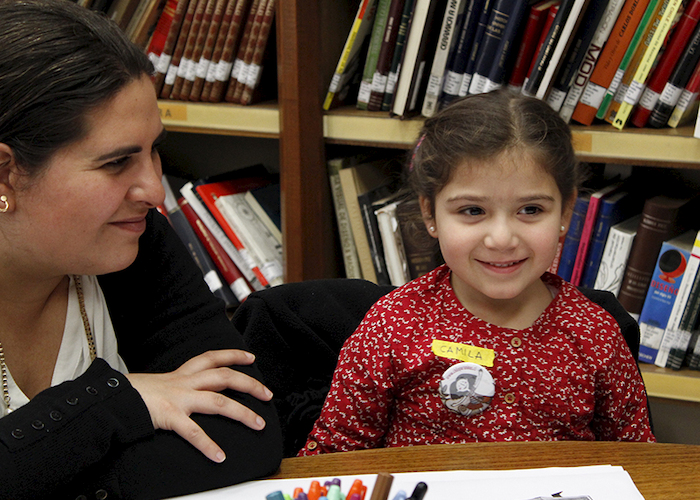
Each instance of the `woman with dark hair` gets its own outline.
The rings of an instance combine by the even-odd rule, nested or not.
[[[164,200],[158,145],[165,135],[150,77],[153,69],[148,59],[109,19],[65,0],[0,0],[0,311],[0,371],[2,378],[0,417],[0,498],[165,498],[223,486],[273,473],[281,457],[281,434],[271,397],[240,335],[228,321],[222,303],[213,297],[188,253],[155,207]]]

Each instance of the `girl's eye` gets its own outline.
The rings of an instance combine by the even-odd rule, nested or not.
[[[526,215],[534,215],[538,214],[542,212],[542,208],[537,206],[527,206],[522,208],[520,212]]]
[[[477,216],[481,215],[485,213],[483,209],[479,207],[466,207],[462,209],[461,208],[460,212],[466,215],[471,216]]]

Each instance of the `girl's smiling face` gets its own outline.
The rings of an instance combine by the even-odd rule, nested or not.
[[[490,160],[464,162],[456,168],[450,180],[436,196],[432,214],[429,200],[421,198],[421,206],[428,229],[432,236],[438,239],[445,262],[452,271],[452,283],[457,296],[469,311],[478,303],[491,308],[505,306],[508,302],[526,304],[532,299],[547,291],[539,277],[548,269],[555,255],[559,239],[568,223],[573,205],[573,198],[564,203],[556,182],[534,159],[526,150],[509,150]]]
[[[12,215],[1,228],[5,238],[12,244],[12,258],[18,266],[51,275],[70,274],[102,274],[123,269],[132,263],[138,251],[138,241],[146,226],[145,217],[148,210],[163,202],[164,192],[161,182],[162,169],[156,146],[164,135],[153,85],[147,75],[125,86],[114,98],[90,112],[87,117],[88,132],[85,137],[67,146],[54,155],[42,173],[29,181],[20,173],[11,174],[14,186]]]

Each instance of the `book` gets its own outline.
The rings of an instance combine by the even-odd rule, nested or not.
[[[225,102],[236,103],[240,103],[241,96],[244,88],[248,80],[256,45],[266,14],[267,5],[272,0],[260,0],[255,11],[251,10],[247,20],[247,23],[237,57],[234,64],[229,82],[224,98]]]
[[[159,93],[159,97],[165,99],[169,98],[172,87],[175,80],[195,11],[200,0],[182,0],[182,4],[178,3],[178,7],[162,53],[157,66],[155,80],[156,89]]]
[[[465,7],[464,15],[455,48],[450,60],[447,65],[440,97],[438,107],[443,107],[458,97],[469,56],[476,29],[485,0],[467,0]]]
[[[239,236],[229,223],[227,218],[223,215],[216,201],[219,197],[247,191],[254,188],[269,184],[271,179],[262,175],[261,177],[247,177],[202,183],[195,185],[195,190],[204,204],[238,252],[243,257],[245,264],[255,276],[263,288],[271,286],[268,275],[276,279],[275,269],[263,270],[250,251],[243,243]],[[266,274],[267,270],[272,272]]]
[[[168,0],[164,7],[156,24],[152,35],[145,50],[155,69],[156,68],[165,47],[170,28],[174,22],[175,16],[179,2],[179,0]],[[155,83],[155,75],[154,80]]]
[[[583,91],[588,82],[603,49],[610,35],[623,6],[625,0],[610,0],[608,3],[603,15],[585,53],[578,70],[571,83],[569,90],[559,111],[560,116],[568,123]]]
[[[191,78],[194,79],[194,74],[196,66],[195,55],[201,52],[203,45],[203,41],[207,31],[213,15],[213,11],[217,0],[200,0],[194,14],[180,63],[171,89],[169,98],[175,100],[182,100],[182,89],[185,81]]]
[[[246,81],[241,83],[243,84],[239,102],[244,105],[248,105],[259,100],[260,98],[259,88],[264,66],[265,56],[271,43],[272,24],[273,24],[276,7],[276,0],[268,0],[254,48],[251,62],[248,69]]]
[[[672,310],[679,293],[679,287],[684,276],[697,231],[688,231],[678,236],[663,242],[653,271],[649,288],[639,317],[640,336],[639,362],[654,363]]]
[[[396,215],[399,226],[409,276],[411,280],[416,279],[429,272],[442,263],[441,256],[438,245],[426,245],[416,240],[410,229],[411,225],[409,222],[411,217],[406,201],[399,201],[396,208]]]
[[[676,66],[665,83],[661,92],[655,100],[648,116],[648,121],[650,126],[656,128],[662,127],[666,125],[682,93],[689,81],[695,69],[700,61],[700,24],[696,24],[695,29],[682,54],[678,60]],[[647,107],[651,99],[647,99]]]
[[[668,0],[651,0],[623,57],[611,83],[596,114],[596,118],[612,123],[622,101],[632,81],[634,74],[641,63],[642,58],[653,37],[661,17],[664,13],[668,4]]]
[[[640,22],[650,0],[626,0],[616,21],[605,45],[575,108],[572,114],[571,119],[584,125],[591,125],[600,106],[607,90],[624,55],[626,49]]]
[[[549,10],[552,5],[558,2],[558,0],[541,0],[541,1],[529,7],[529,12],[523,30],[523,34],[507,84],[509,89],[515,93],[519,93],[526,76],[544,27],[545,22],[549,14]]]
[[[523,21],[527,13],[528,1],[521,0],[517,2],[513,11],[512,10],[500,41],[496,50],[496,55],[489,67],[483,89],[484,92],[489,92],[503,86],[515,54],[516,42],[518,42],[523,29]],[[478,68],[475,75],[479,73]]]
[[[389,74],[397,41],[399,28],[405,3],[405,0],[392,0],[390,5],[385,28],[379,53],[377,59],[377,66],[373,75],[367,109],[371,111],[377,111],[381,110]]]
[[[653,273],[655,263],[663,242],[676,236],[685,230],[687,223],[687,213],[693,211],[694,205],[693,200],[688,197],[674,197],[666,195],[658,195],[646,200],[643,207],[642,216],[628,260],[618,296],[618,300],[628,313],[634,317],[638,318],[642,308]]]
[[[580,283],[583,287],[594,288],[606,244],[611,227],[641,212],[643,199],[632,189],[624,188],[601,199],[599,211],[590,240],[588,254],[586,258]]]
[[[377,66],[378,59],[389,14],[391,0],[377,0],[377,6],[369,37],[369,43],[366,56],[364,62],[364,66],[359,86],[356,102],[356,108],[367,110],[371,91],[372,83]]]
[[[435,19],[443,15],[447,4],[447,0],[416,0],[416,2],[408,32],[400,71],[398,77],[391,114],[403,118],[409,116],[417,109],[419,96],[424,95],[427,79],[429,72],[425,68],[429,68],[437,46],[438,30],[433,24]]]
[[[700,17],[700,0],[692,0],[686,8],[673,31],[669,41],[651,75],[643,92],[638,105],[631,116],[630,121],[633,125],[640,128],[645,126],[654,107],[665,85],[692,37]]]
[[[682,92],[674,109],[667,123],[669,127],[674,128],[683,123],[688,122],[693,115],[697,117],[697,105],[698,95],[700,91],[700,61],[694,70],[688,83]]]
[[[199,101],[207,74],[209,73],[213,55],[217,44],[222,45],[227,31],[231,21],[236,3],[236,0],[223,0],[215,6],[212,20],[203,43],[203,48],[201,53],[195,70],[194,79],[191,83],[187,98],[189,101]],[[183,95],[187,90],[183,89]]]
[[[242,303],[253,291],[238,268],[208,229],[184,197],[179,197],[178,203],[183,213],[201,242],[221,275],[239,303]]]
[[[580,285],[584,267],[589,255],[588,251],[598,217],[603,198],[612,194],[623,186],[621,182],[614,182],[603,187],[590,194],[589,200],[584,220],[582,225],[578,248],[577,249],[569,281],[576,286]]]
[[[558,275],[565,280],[570,280],[580,241],[586,215],[590,199],[590,193],[580,193],[577,197],[574,206],[571,218],[562,249],[557,272]]]
[[[646,49],[618,111],[616,113],[612,125],[618,129],[622,129],[625,125],[634,107],[638,102],[647,80],[659,53],[676,18],[679,10],[682,6],[682,0],[668,0],[668,4],[662,16],[650,42]]]
[[[344,102],[354,84],[353,80],[359,69],[361,62],[365,40],[370,34],[377,0],[361,0],[356,15],[337,64],[323,104],[323,110],[328,110]]]
[[[570,47],[566,54],[562,67],[552,85],[551,89],[546,97],[546,101],[555,111],[559,112],[578,72],[582,63],[588,52],[592,40],[611,0],[591,0],[584,13],[580,24],[576,30]]]
[[[680,369],[685,357],[691,335],[691,331],[696,318],[691,318],[685,314],[686,309],[691,310],[693,301],[698,299],[692,297],[691,292],[698,277],[698,269],[700,265],[700,232],[696,232],[694,242],[691,246],[690,254],[687,258],[686,268],[678,285],[677,294],[658,348],[654,362],[657,366]],[[694,230],[688,233],[694,234]]]
[[[223,284],[223,280],[216,266],[207,252],[203,244],[186,218],[169,182],[166,176],[162,176],[162,182],[166,195],[163,205],[169,222],[189,252],[195,262],[202,272],[203,278],[211,292],[225,303],[226,307],[234,307],[240,304],[231,289]]]
[[[130,40],[136,45],[143,49],[146,48],[150,38],[160,19],[162,12],[170,0],[151,0],[147,2],[144,1],[140,2],[139,7],[132,17],[125,31]]]
[[[458,97],[463,97],[468,95],[476,63],[479,55],[490,16],[495,0],[483,0],[478,16],[477,22],[474,28],[474,33],[465,64],[464,73],[463,71],[460,87],[458,91]]]
[[[359,279],[363,277],[350,219],[348,208],[344,196],[339,173],[341,169],[345,167],[350,158],[334,158],[327,161],[327,166],[329,174],[329,180],[334,207],[345,271],[346,278]]]
[[[190,181],[185,183],[180,189],[181,195],[187,200],[189,205],[195,212],[212,235],[218,242],[237,267],[246,280],[254,290],[261,290],[264,288],[252,270],[252,267],[247,254],[241,254],[223,230],[212,214],[202,201],[201,197],[197,193],[195,189],[195,183]],[[201,180],[196,183],[200,184],[206,181]]]
[[[283,283],[284,273],[282,242],[262,221],[246,201],[245,192],[218,195],[214,202],[231,229],[240,240],[244,247],[248,250],[270,286],[275,286]]]
[[[390,286],[391,282],[385,258],[378,221],[375,214],[376,210],[394,201],[401,194],[393,191],[392,185],[384,184],[376,188],[358,196],[358,201],[360,208],[369,245],[370,251],[374,265],[377,278],[377,284]]]
[[[251,9],[250,0],[236,0],[233,13],[222,43],[217,38],[217,44],[212,55],[212,61],[210,65],[211,71],[208,71],[199,100],[207,102],[221,102],[227,89],[233,68],[234,60],[239,48],[249,12]],[[223,25],[220,30],[223,32]]]
[[[425,117],[429,117],[434,115],[438,108],[438,104],[444,80],[444,75],[448,57],[454,42],[457,38],[455,35],[455,31],[458,26],[457,18],[462,17],[466,2],[465,0],[448,0],[442,21],[436,50],[431,67],[421,113]]]
[[[277,240],[282,241],[281,230],[281,187],[279,182],[273,182],[270,184],[257,188],[253,188],[245,193],[246,199],[251,207],[258,215],[265,224],[269,227],[271,232],[276,233]]]
[[[389,168],[390,164],[385,160],[381,159],[374,161],[370,161],[342,168],[339,172],[340,181],[349,216],[352,233],[359,260],[363,279],[377,283],[377,278],[359,203],[358,196],[368,191],[375,189],[380,185],[388,183],[390,179]]]
[[[123,30],[125,30],[132,16],[137,9],[141,0],[114,0],[107,11],[107,16],[112,20]]]
[[[549,32],[556,18],[562,1],[558,1],[550,7],[549,12],[542,30],[540,37],[537,42],[533,55],[521,86],[516,90],[521,93],[523,92],[523,86],[525,82],[533,72],[537,62],[537,58],[547,38]]]
[[[396,212],[398,202],[392,202],[376,210],[376,215],[382,239],[382,243],[385,258],[392,286],[400,286],[411,280],[399,223]]]
[[[404,7],[401,17],[397,33],[396,43],[389,72],[387,78],[385,91],[381,106],[381,111],[391,111],[393,105],[397,81],[403,59],[408,32],[416,0],[405,0]]]
[[[641,220],[641,213],[612,226],[608,234],[593,288],[610,292],[617,296],[621,285],[623,276],[638,227]]]
[[[560,65],[561,60],[569,45],[572,35],[581,19],[581,14],[589,0],[562,0],[559,9],[542,47],[537,55],[534,68],[524,83],[522,93],[544,99],[549,89],[551,83]]]

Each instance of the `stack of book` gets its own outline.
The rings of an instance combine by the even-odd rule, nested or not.
[[[276,68],[273,25],[277,0],[77,0],[87,7],[102,10],[125,30],[133,42],[144,48],[157,70],[154,79],[159,97],[163,99],[250,104],[267,97],[273,97],[276,90]],[[266,74],[263,80],[263,69]]]
[[[166,192],[166,199],[160,210],[167,217],[201,269],[209,287],[214,293],[224,300],[228,307],[234,307],[243,302],[250,293],[283,283],[282,239],[280,229],[280,189],[277,177],[267,173],[263,166],[257,165],[215,177],[185,182],[177,189],[176,179],[163,176],[163,182]]]
[[[420,114],[427,118],[456,98],[505,86],[514,91],[544,99],[565,119],[590,126],[594,120],[607,121],[619,129],[630,123],[638,127],[675,127],[696,116],[700,76],[700,0],[362,0],[334,74],[324,104],[325,109],[354,102],[360,109],[388,111],[391,115],[401,117]]]

